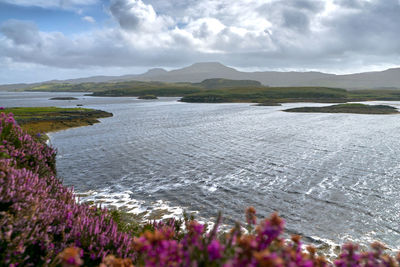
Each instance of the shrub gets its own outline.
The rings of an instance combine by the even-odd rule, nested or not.
[[[12,114],[6,115],[2,112],[0,119],[0,226],[0,262],[7,264],[32,265],[45,265],[51,263],[61,251],[70,246],[79,246],[83,251],[83,260],[87,263],[99,264],[106,255],[110,253],[119,257],[134,257],[133,239],[130,235],[118,231],[116,224],[107,210],[76,203],[72,189],[67,188],[56,178],[55,163],[55,150],[25,134],[15,122]]]

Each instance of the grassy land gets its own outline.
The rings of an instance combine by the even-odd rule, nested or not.
[[[189,93],[200,92],[198,91],[209,89],[217,89],[237,87],[258,87],[262,86],[260,82],[249,80],[234,80],[215,78],[217,79],[207,79],[199,83],[183,83],[149,82],[135,81],[115,82],[93,83],[86,83],[72,84],[66,83],[62,84],[58,83],[48,83],[26,88],[25,91],[59,92],[94,92],[98,95],[127,96],[138,96],[146,94],[153,94],[152,91],[158,93],[157,96],[182,96]]]
[[[262,85],[260,82],[251,80],[232,80],[219,78],[215,78],[213,79],[208,79],[204,80],[200,83],[194,83],[193,85],[199,86],[206,89],[220,89],[224,88],[245,87],[262,87]]]
[[[181,101],[185,102],[204,103],[244,102],[269,103],[309,102],[330,103],[339,103],[361,101],[372,101],[376,100],[393,101],[400,101],[400,90],[367,90],[349,91],[342,89],[319,87],[244,87],[240,88],[228,88],[216,90],[207,90],[187,95],[182,97]]]
[[[159,99],[158,98],[158,97],[154,95],[142,95],[144,96],[139,96],[138,99],[147,100]]]
[[[104,111],[91,109],[79,108],[68,108],[46,107],[17,107],[13,108],[8,108],[4,109],[4,112],[9,113],[13,113],[16,120],[21,127],[33,135],[61,130],[69,128],[90,125],[100,122],[96,119],[106,117],[111,117],[112,114]]]
[[[316,87],[242,87],[240,88],[231,88],[216,90],[208,90],[184,96],[181,101],[186,102],[202,102],[211,103],[234,102],[247,102],[266,103],[271,102],[275,103],[294,102],[306,102],[310,101],[315,102],[345,102],[347,98],[347,91],[343,89]]]
[[[194,93],[201,91],[201,88],[190,85],[182,84],[170,85],[166,84],[162,84],[156,85],[153,84],[145,86],[135,86],[129,87],[122,89],[113,89],[102,91],[93,92],[92,96],[109,96],[113,97],[128,96],[132,96],[137,97],[147,95],[154,95],[158,97],[177,97]]]
[[[244,80],[208,79],[200,83],[176,83],[154,82],[144,82],[136,81],[105,83],[58,84],[43,84],[26,90],[33,91],[72,92],[92,92],[92,96],[104,96],[119,97],[123,96],[140,97],[147,95],[170,97],[182,97],[182,102],[209,103],[240,102],[269,103],[306,102],[339,103],[361,101],[383,100],[388,101],[400,101],[400,90],[362,90],[348,91],[344,89],[340,89],[323,87],[274,87],[262,86],[258,81]]]
[[[345,113],[368,114],[394,114],[399,113],[395,107],[384,105],[376,105],[354,104],[340,104],[336,105],[321,107],[304,107],[288,109],[283,111],[290,112],[323,113]]]
[[[400,99],[400,90],[356,90],[352,91],[348,91],[348,98],[353,99],[355,99],[355,101],[366,101],[370,100],[391,101],[399,101]]]
[[[189,83],[174,83],[130,81],[128,82],[102,83],[91,83],[69,84],[45,84],[27,89],[27,91],[63,92],[93,92],[93,96],[139,96],[152,94],[158,96],[181,96],[183,95],[197,92],[201,90],[201,86],[196,86]]]

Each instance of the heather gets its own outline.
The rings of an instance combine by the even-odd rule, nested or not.
[[[400,255],[388,254],[382,244],[374,243],[369,251],[363,251],[355,244],[345,244],[337,258],[328,260],[313,247],[302,244],[300,236],[294,236],[288,240],[283,238],[285,221],[275,213],[265,220],[257,220],[255,208],[247,208],[244,225],[238,224],[227,232],[220,231],[219,226],[223,222],[220,215],[213,227],[208,227],[191,218],[153,222],[142,225],[123,221],[122,213],[77,203],[72,189],[64,187],[56,175],[55,162],[56,151],[37,139],[25,133],[17,124],[12,115],[0,114],[0,264],[9,266],[111,266],[294,266],[399,266]]]
[[[117,226],[107,211],[85,205],[79,205],[75,200],[72,189],[67,188],[56,178],[55,159],[55,150],[40,142],[24,132],[15,122],[13,116],[2,113],[0,120],[1,143],[0,148],[0,225],[1,229],[0,254],[1,262],[8,265],[14,264],[25,265],[46,265],[51,263],[55,260],[57,255],[67,247],[74,246],[81,248],[83,252],[82,257],[85,262],[99,263],[104,256],[110,253],[120,257],[131,257],[134,253],[132,246],[133,238],[127,234],[117,230]]]

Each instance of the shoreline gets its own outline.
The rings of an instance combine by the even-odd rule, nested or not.
[[[93,125],[93,124],[101,122],[97,119],[110,117],[114,114],[105,111],[92,109],[80,108],[69,108],[47,107],[17,107],[13,108],[6,108],[2,111],[6,113],[13,113],[18,124],[31,135],[35,135],[39,137],[43,134],[54,132],[77,127]]]

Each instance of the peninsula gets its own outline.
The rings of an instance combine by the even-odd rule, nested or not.
[[[350,104],[341,104],[329,106],[319,107],[305,107],[295,108],[283,110],[283,111],[288,112],[311,113],[344,113],[367,114],[396,114],[400,112],[394,107],[386,105],[368,105],[362,104],[352,103]]]
[[[113,117],[112,113],[99,110],[80,108],[69,108],[47,107],[16,107],[12,108],[6,108],[2,111],[6,113],[13,113],[15,119],[22,128],[32,135],[45,132],[52,132],[74,127],[91,125],[99,122],[97,118]]]

